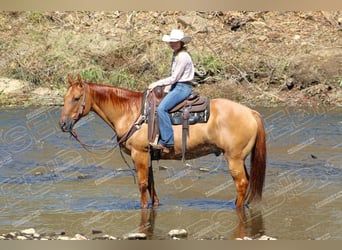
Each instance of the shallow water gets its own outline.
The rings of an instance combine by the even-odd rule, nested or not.
[[[253,237],[264,234],[281,239],[342,239],[342,187],[342,108],[297,109],[285,108],[255,108],[263,115],[267,132],[268,154],[265,189],[262,202],[251,206],[243,212],[235,211],[234,206],[236,191],[223,157],[211,155],[188,161],[188,166],[179,161],[162,161],[153,163],[156,188],[161,204],[158,209],[140,210],[139,191],[132,172],[121,157],[118,149],[105,153],[99,153],[111,148],[113,133],[95,114],[91,114],[79,124],[77,129],[80,139],[89,144],[97,144],[100,148],[94,153],[87,152],[68,134],[60,132],[57,122],[59,118],[60,108],[50,107],[0,109],[0,234],[32,227],[42,233],[65,231],[69,236],[79,232],[91,237],[91,229],[102,230],[104,233],[120,237],[126,233],[142,231],[147,233],[149,239],[168,239],[167,233],[173,228],[184,228],[189,232],[189,239],[209,239],[221,237],[229,239],[246,236]],[[130,158],[125,155],[125,159],[132,166]]]

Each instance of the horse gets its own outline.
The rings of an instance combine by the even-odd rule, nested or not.
[[[219,98],[210,100],[210,116],[207,122],[190,125],[186,148],[186,159],[192,159],[206,155],[219,152],[223,154],[227,162],[230,173],[234,181],[237,193],[235,208],[242,208],[252,202],[257,202],[261,200],[265,178],[266,164],[266,135],[263,120],[260,113],[246,106],[228,99]],[[62,131],[72,133],[74,124],[91,111],[95,112],[116,134],[120,138],[126,137],[120,145],[125,153],[130,155],[136,172],[140,194],[140,200],[141,208],[148,208],[149,196],[153,207],[159,207],[159,199],[156,192],[153,179],[153,173],[150,166],[151,158],[148,137],[148,127],[146,123],[141,124],[137,130],[127,136],[141,115],[143,97],[145,93],[100,83],[84,82],[79,74],[74,80],[70,74],[67,78],[69,86],[64,97],[64,105],[61,111],[59,125]],[[182,126],[173,126],[174,134],[174,149],[168,153],[161,152],[161,159],[171,159],[180,160],[182,156]],[[246,170],[245,160],[250,154],[250,173]]]

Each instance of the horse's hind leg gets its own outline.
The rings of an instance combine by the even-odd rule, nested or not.
[[[247,174],[245,169],[244,160],[240,159],[236,159],[228,158],[229,168],[232,177],[235,183],[236,188],[237,192],[237,196],[235,204],[236,204],[236,208],[241,208],[243,207],[246,194],[248,185],[248,179]]]

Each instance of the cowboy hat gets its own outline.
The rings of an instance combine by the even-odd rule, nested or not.
[[[185,43],[185,44],[190,42],[191,41],[191,37],[187,36],[184,36],[184,34],[182,30],[177,29],[173,29],[170,34],[171,35],[165,35],[162,37],[162,41],[167,42],[176,42],[181,41]]]

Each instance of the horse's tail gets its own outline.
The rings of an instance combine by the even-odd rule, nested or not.
[[[249,187],[247,195],[248,202],[256,201],[260,201],[262,197],[262,193],[265,179],[266,161],[267,154],[266,145],[266,135],[264,125],[261,116],[258,112],[254,111],[253,110],[253,114],[257,122],[258,127],[257,132],[256,140],[254,146],[252,150],[251,159],[251,164],[249,182]]]

